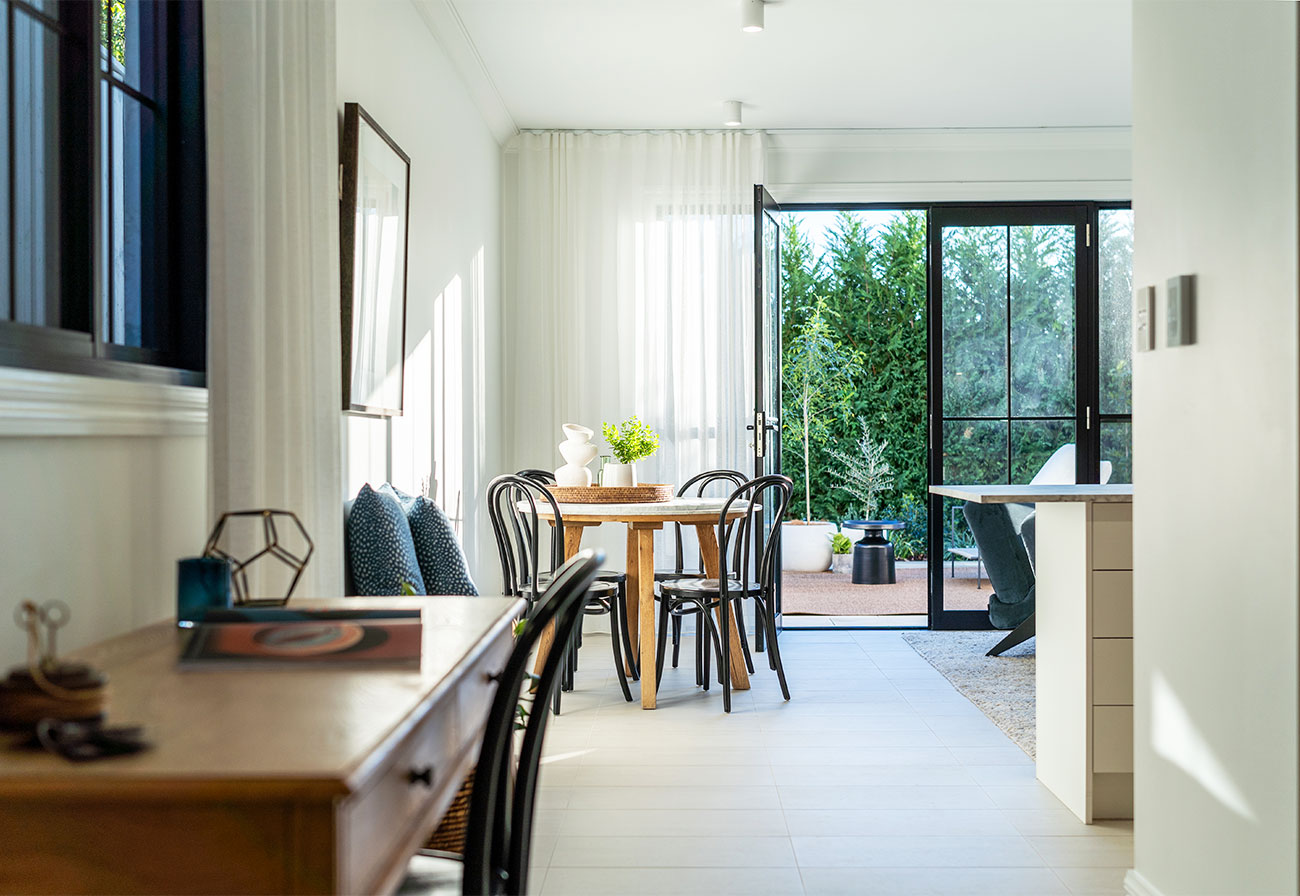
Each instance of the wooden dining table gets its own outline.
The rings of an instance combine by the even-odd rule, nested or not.
[[[627,527],[627,623],[629,642],[638,651],[642,709],[656,708],[656,640],[654,602],[654,534],[668,522],[694,526],[698,539],[704,571],[708,578],[719,578],[720,572],[717,526],[726,498],[676,497],[664,502],[642,503],[559,504],[564,530],[564,548],[566,561],[580,551],[584,529],[604,523],[624,523]],[[749,677],[735,619],[727,603],[716,609],[718,624],[729,626],[731,686],[735,690],[749,690]],[[538,668],[549,651],[553,639],[548,631],[539,643]],[[554,523],[554,514],[549,506],[538,506],[538,516]],[[742,501],[726,518],[734,520],[744,516],[746,509]]]

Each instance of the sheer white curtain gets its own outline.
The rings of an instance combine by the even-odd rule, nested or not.
[[[204,6],[209,209],[209,487],[211,516],[235,509],[270,507],[297,512],[317,548],[295,595],[341,595],[341,398],[338,239],[338,137],[335,63],[335,7],[332,0],[281,0],[271,3],[226,0]]]
[[[557,467],[561,423],[576,421],[599,431],[601,421],[620,421],[635,413],[661,433],[660,452],[638,466],[642,481],[679,483],[701,470],[723,467],[748,470],[753,397],[753,186],[763,180],[763,142],[760,134],[651,133],[611,134],[552,132],[520,135],[514,172],[512,249],[516,262],[507,279],[508,435],[514,467]]]

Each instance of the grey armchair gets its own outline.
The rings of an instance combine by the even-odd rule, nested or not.
[[[1034,542],[1034,509],[1028,505],[984,504],[965,502],[963,512],[978,546],[993,591],[989,601],[989,618],[995,629],[1014,629],[987,653],[996,656],[1034,636],[1035,580],[1032,553]]]

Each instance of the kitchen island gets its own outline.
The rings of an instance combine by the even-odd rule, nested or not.
[[[1133,818],[1133,812],[1132,485],[945,485],[930,487],[931,493],[977,503],[1032,503],[1036,505],[1036,776],[1081,820]]]

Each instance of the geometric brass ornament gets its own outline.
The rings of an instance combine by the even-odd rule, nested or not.
[[[288,601],[314,551],[314,544],[297,516],[290,511],[266,509],[225,512],[217,522],[208,540],[203,556],[223,559],[230,563],[234,605],[281,605]],[[250,599],[247,571],[255,562],[269,562],[272,558],[286,565],[294,575],[283,598]],[[227,521],[260,517],[263,547],[244,559],[233,556],[222,544],[224,535],[227,542],[231,539],[231,532],[239,523],[227,528]],[[276,518],[287,518],[297,529],[307,545],[306,554],[300,557],[281,544],[276,525]],[[256,519],[243,525],[257,525]]]

